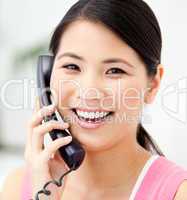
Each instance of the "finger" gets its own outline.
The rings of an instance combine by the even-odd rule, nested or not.
[[[36,112],[40,109],[40,105],[39,98],[38,96],[35,97],[34,108],[32,117],[29,121],[28,119],[27,125],[27,129],[26,142],[26,147],[31,144],[31,138],[32,130],[32,126],[34,119],[32,118],[36,117]]]
[[[41,124],[44,118],[44,117],[52,115],[55,111],[56,110],[56,106],[53,104],[52,104],[48,106],[45,106],[37,111],[38,112],[34,113],[30,121],[30,127],[33,128],[36,126]]]
[[[72,136],[68,136],[61,138],[57,139],[51,143],[52,144],[48,146],[43,150],[42,154],[44,155],[42,155],[44,160],[47,162],[49,161],[49,160],[56,151],[61,147],[65,145],[66,145],[72,141]]]
[[[64,129],[69,127],[69,124],[67,123],[63,123],[58,121],[52,120],[47,122],[46,122],[41,125],[34,128],[33,130],[32,145],[35,150],[35,151],[40,152],[43,150],[44,136],[47,133],[53,130],[54,129],[60,129],[64,130]]]
[[[43,120],[43,116],[48,116],[52,115],[52,112],[53,114],[55,110],[55,106],[53,105],[49,106],[44,108],[41,108],[45,110],[45,112],[40,109],[38,112],[33,114],[31,118],[28,122],[27,129],[26,144],[29,145],[31,145],[32,139],[32,134],[33,130],[36,126],[41,125]]]

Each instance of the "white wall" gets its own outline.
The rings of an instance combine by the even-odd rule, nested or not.
[[[187,24],[186,20],[187,18],[187,13],[185,12],[187,7],[187,1],[167,0],[163,1],[161,0],[153,1],[147,0],[147,1],[154,11],[159,21],[161,28],[163,36],[163,40],[162,63],[165,69],[164,79],[163,79],[159,93],[155,102],[150,110],[152,117],[152,124],[147,126],[147,127],[156,139],[167,156],[171,159],[184,166],[187,166],[187,147],[186,149],[187,141],[187,71],[186,64]],[[170,90],[171,92],[166,95]]]
[[[187,6],[187,1],[169,0],[160,0],[154,1],[146,0],[155,12],[159,20],[161,26],[163,37],[163,42],[162,63],[166,69],[159,93],[155,102],[148,111],[152,120],[152,124],[144,124],[150,133],[156,140],[159,145],[166,155],[171,159],[182,165],[187,167],[187,157],[186,159],[187,150],[186,146],[187,140],[187,118],[186,120],[187,112],[187,91],[182,93],[175,91],[164,97],[165,88],[170,85],[177,86],[178,83],[181,83],[180,79],[187,78],[186,60],[187,28],[187,22],[186,24],[187,14],[186,10]],[[11,78],[32,78],[35,76],[34,71],[35,66],[19,70],[15,74],[12,64],[12,57],[17,49],[26,47],[36,43],[42,39],[50,36],[54,28],[70,6],[77,1],[69,0],[58,1],[30,0],[25,1],[23,0],[16,1],[6,0],[1,0],[0,15],[0,21],[1,25],[0,32],[1,35],[0,40],[1,44],[0,47],[1,55],[0,59],[1,69],[0,78],[1,88],[5,81]],[[26,127],[26,122],[30,116],[32,110],[16,111],[13,112],[6,110],[1,106],[3,113],[1,112],[2,127],[3,133],[1,133],[5,143],[22,145],[25,141]],[[13,88],[9,94],[9,98],[15,102],[20,99],[19,89]],[[183,84],[187,89],[186,79]],[[170,108],[169,115],[165,110]],[[178,111],[174,112],[177,107]],[[184,119],[184,122],[179,121]],[[164,106],[162,102],[164,99]]]
[[[21,71],[17,65],[16,72],[12,69],[16,67],[12,65],[12,59],[16,52],[25,48],[26,49],[40,41],[50,37],[55,27],[64,15],[66,10],[76,1],[68,0],[62,2],[58,1],[48,1],[26,0],[28,1],[20,0],[18,1],[2,0],[2,6],[0,11],[1,15],[1,39],[2,44],[0,48],[1,48],[1,56],[0,63],[2,67],[1,68],[0,78],[1,82],[1,89],[7,80],[14,79],[19,79],[27,78],[31,79],[35,78],[35,70],[36,66],[27,66],[21,69]],[[4,143],[19,145],[24,144],[25,140],[26,123],[31,114],[32,109],[18,110],[13,111],[1,106],[1,108],[4,112],[2,114],[3,132],[0,137],[3,138]],[[19,84],[15,85],[17,86],[11,87],[7,95],[9,100],[16,105],[20,102],[23,94],[21,88],[23,87]]]

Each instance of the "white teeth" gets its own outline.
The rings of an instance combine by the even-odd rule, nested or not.
[[[106,115],[106,111],[105,113],[103,112],[99,113],[98,111],[98,117],[102,118],[103,117]],[[109,113],[108,111],[107,115]]]
[[[101,116],[99,112],[96,112],[96,118],[102,117],[102,113]]]
[[[95,119],[93,118],[95,117],[93,113],[91,113],[90,116],[91,119]]]
[[[87,112],[76,110],[78,115],[78,116],[91,119],[97,118],[101,118],[107,115],[109,112],[97,112],[99,111],[95,112]]]

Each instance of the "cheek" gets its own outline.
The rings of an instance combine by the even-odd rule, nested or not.
[[[117,101],[118,102],[117,109],[119,114],[121,115],[125,115],[125,117],[139,117],[140,112],[141,112],[144,101],[143,95],[144,93],[143,84],[141,84],[136,81],[131,81],[129,82],[123,83],[120,91],[118,95],[116,95]]]
[[[134,87],[132,88],[127,88],[121,92],[120,98],[121,106],[125,108],[127,110],[135,110],[140,108],[142,104],[142,93],[141,88],[138,88]]]

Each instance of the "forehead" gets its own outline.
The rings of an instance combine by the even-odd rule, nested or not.
[[[125,58],[132,62],[134,65],[140,64],[141,61],[138,55],[134,49],[133,49],[128,45],[107,27],[100,23],[93,22],[84,20],[78,20],[68,25],[68,26],[65,31],[61,37],[58,54],[61,54],[67,52],[67,51],[76,53],[85,57],[92,59],[102,59],[105,57],[120,57]]]

